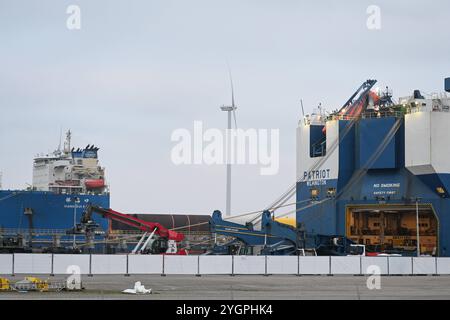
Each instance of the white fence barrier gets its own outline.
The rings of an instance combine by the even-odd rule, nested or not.
[[[362,274],[375,274],[373,273],[380,271],[378,272],[382,275],[388,275],[389,273],[388,258],[386,257],[361,257],[361,260]],[[377,270],[375,272],[374,270],[376,266]]]
[[[368,275],[378,271],[383,275],[450,275],[450,258],[418,257],[389,257],[331,256],[234,256],[187,256],[165,255],[107,255],[95,254],[91,255],[59,254],[0,254],[0,275],[11,274],[66,274],[78,270],[83,274],[93,275],[110,274],[178,274],[182,275],[235,274],[275,275],[279,274],[294,275]]]
[[[436,259],[432,257],[413,257],[413,274],[420,275],[428,275],[436,274]]]
[[[298,256],[267,256],[267,274],[298,274]]]
[[[233,256],[233,264],[234,268],[233,273],[236,274],[266,274],[266,261],[265,256]]]
[[[357,275],[361,274],[361,257],[357,256],[332,256],[331,259],[331,269],[330,273],[338,275],[339,274],[350,274]]]
[[[442,275],[449,275],[450,273],[450,258],[448,257],[441,257],[443,258],[439,258],[435,259],[437,260],[436,266],[437,264],[437,274]]]
[[[13,255],[11,254],[0,254],[0,274],[13,274]]]
[[[413,261],[411,257],[388,257],[389,273],[391,275],[411,275],[413,270],[412,264],[412,260]]]
[[[233,274],[233,260],[232,256],[222,256],[199,256],[199,275],[216,274]]]
[[[164,258],[164,274],[189,274],[194,275],[198,274],[198,256],[185,256],[169,255],[165,255]]]
[[[14,273],[42,274],[52,274],[52,254],[14,254],[13,274]]]
[[[303,275],[315,275],[330,274],[330,257],[324,256],[299,256],[299,273]]]
[[[68,254],[55,254],[53,257],[53,270],[52,274],[64,274],[76,272],[77,267],[80,273],[81,274],[89,274],[90,270],[90,255]]]
[[[163,274],[163,255],[128,255],[128,274]]]
[[[93,254],[91,257],[91,274],[126,274],[127,270],[127,255],[102,255]]]

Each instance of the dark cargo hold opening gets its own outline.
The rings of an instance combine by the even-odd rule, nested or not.
[[[413,205],[400,205],[396,206],[382,205],[374,205],[372,206],[351,206],[346,209],[346,233],[347,237],[358,243],[366,245],[367,252],[408,255],[412,255],[416,254],[417,242],[417,220],[416,207]],[[429,205],[419,205],[419,233],[420,251],[421,255],[435,255],[437,251],[438,241],[438,221],[431,206]]]

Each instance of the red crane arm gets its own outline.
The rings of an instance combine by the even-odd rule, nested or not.
[[[89,206],[86,210],[85,215],[82,219],[90,220],[92,212],[94,212],[112,220],[118,221],[123,223],[127,225],[138,229],[145,232],[152,232],[156,229],[155,233],[161,237],[170,239],[179,242],[184,239],[184,235],[180,233],[170,230],[166,228],[159,223],[145,221],[132,216],[132,215],[120,213],[111,209],[106,209],[99,207],[93,206]]]

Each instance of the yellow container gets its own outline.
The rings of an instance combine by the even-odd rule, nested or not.
[[[0,278],[0,291],[6,291],[11,289],[9,279],[4,278]]]

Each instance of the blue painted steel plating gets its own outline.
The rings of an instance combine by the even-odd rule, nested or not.
[[[327,189],[332,188],[337,188],[336,193],[338,197],[332,197],[320,204],[302,209],[305,204],[304,200],[311,198],[311,190],[306,181],[297,183],[296,201],[303,204],[297,205],[297,223],[302,223],[307,232],[331,235],[336,234],[342,235],[346,234],[346,211],[349,206],[380,205],[415,205],[414,198],[420,198],[420,203],[431,207],[436,216],[438,223],[438,255],[443,256],[450,256],[450,200],[449,196],[450,184],[450,174],[437,174],[416,176],[405,168],[405,132],[403,124],[376,161],[368,170],[364,176],[347,190],[343,195],[338,194],[344,189],[352,177],[364,164],[365,159],[369,158],[396,120],[393,116],[388,118],[360,119],[358,122],[340,142],[339,149],[339,170],[338,179],[326,180],[324,184],[314,187],[319,189],[319,195],[314,201],[321,201],[328,198]],[[339,130],[341,134],[349,121],[340,121]],[[444,194],[437,192],[438,186],[444,188]]]
[[[73,227],[75,208],[73,197],[77,197],[80,201],[76,205],[76,221],[78,222],[85,207],[89,203],[106,208],[110,207],[110,198],[109,194],[101,195],[76,195],[56,194],[51,192],[37,191],[9,190],[0,190],[0,228],[15,228],[26,229],[30,228],[30,221],[27,215],[24,213],[26,208],[31,209],[32,217],[32,227],[35,229],[68,229]],[[108,220],[100,217],[97,222],[101,225],[102,229],[106,231],[108,227]]]

